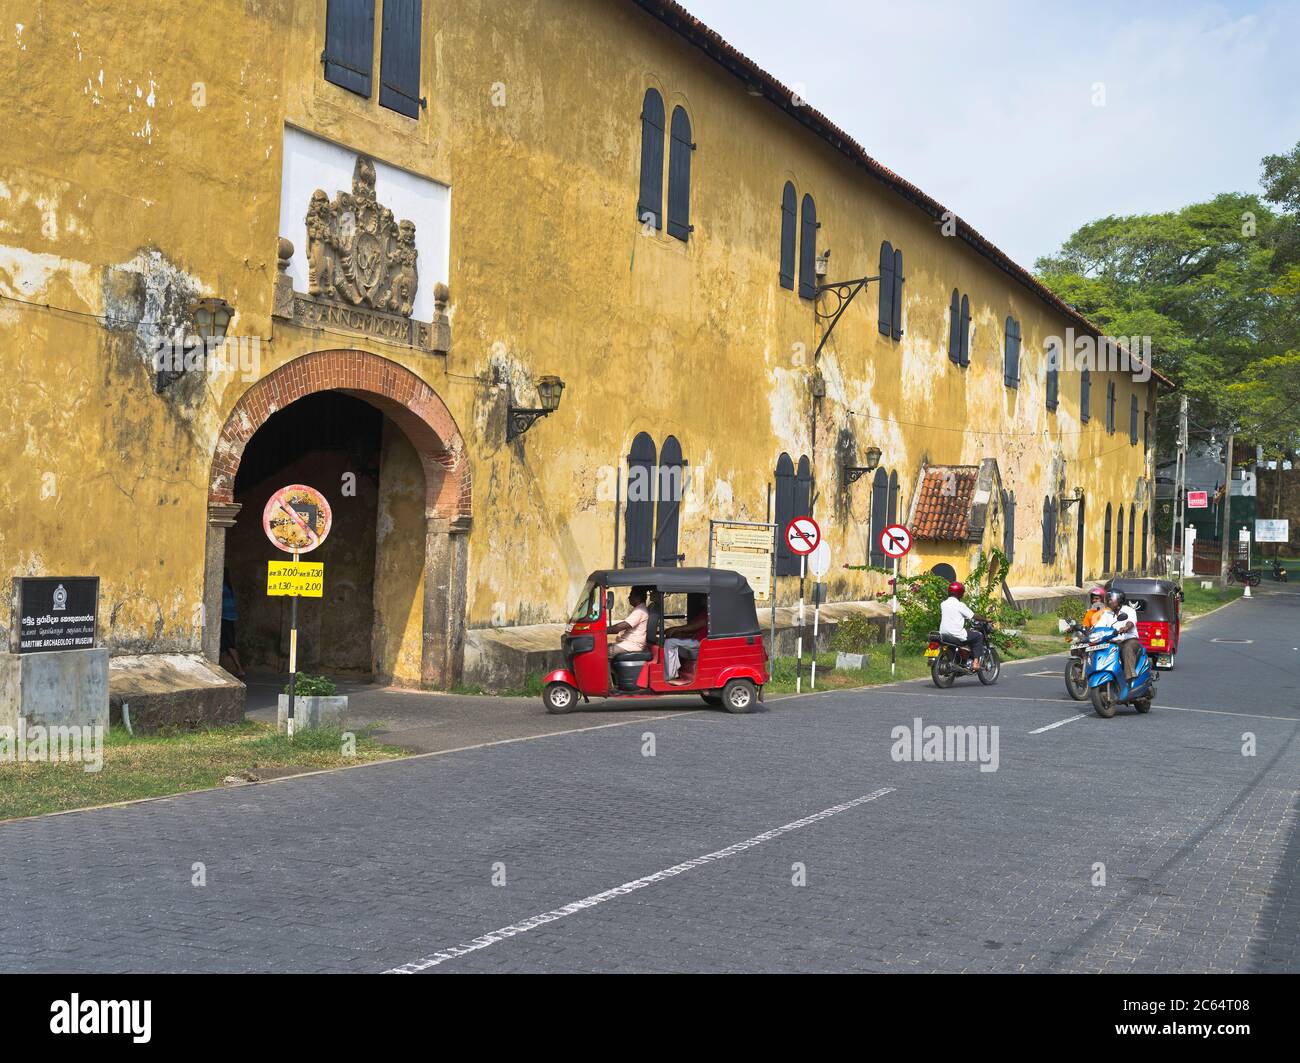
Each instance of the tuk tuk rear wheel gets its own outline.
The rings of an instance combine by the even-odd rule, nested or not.
[[[1116,705],[1113,698],[1113,682],[1107,682],[1091,688],[1090,693],[1092,704],[1098,715],[1108,719],[1114,717],[1116,712]]]
[[[566,683],[560,682],[552,682],[544,687],[543,699],[547,712],[553,714],[563,714],[571,712],[577,707],[578,699],[576,689]]]
[[[723,705],[730,713],[743,714],[751,711],[756,697],[755,685],[749,679],[735,679],[728,682],[723,689],[722,698]]]

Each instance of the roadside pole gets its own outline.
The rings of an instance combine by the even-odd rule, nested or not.
[[[291,740],[294,736],[296,708],[296,677],[297,669],[296,664],[297,642],[297,612],[298,594],[292,594],[291,599],[289,669],[290,673],[289,698],[286,729],[287,737]],[[298,551],[294,551],[292,556],[295,564],[299,561],[300,555]]]
[[[801,693],[803,641],[805,622],[805,586],[807,559],[805,555],[800,555],[800,577],[797,646],[796,693]]]
[[[1222,587],[1227,587],[1227,577],[1231,560],[1231,507],[1232,469],[1235,432],[1229,431],[1227,438],[1225,452],[1225,476],[1222,521],[1222,530],[1220,583]]]
[[[896,675],[898,602],[897,595],[897,585],[899,570],[898,557],[893,558],[893,579],[891,599],[891,679]]]
[[[1175,477],[1174,498],[1170,556],[1172,560],[1177,555],[1182,559],[1185,554],[1186,536],[1185,532],[1186,510],[1186,452],[1188,440],[1188,399],[1184,392],[1180,400],[1179,428],[1178,432]],[[1184,561],[1178,565],[1177,580],[1179,587],[1183,586],[1186,565]]]

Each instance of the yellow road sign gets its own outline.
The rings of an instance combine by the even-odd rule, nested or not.
[[[319,598],[323,596],[323,562],[292,562],[270,561],[268,565],[268,577],[267,592],[268,596],[295,596]]]

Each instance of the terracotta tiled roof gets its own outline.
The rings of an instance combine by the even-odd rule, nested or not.
[[[927,468],[920,489],[911,524],[911,530],[915,539],[946,541],[959,541],[967,538],[971,510],[979,469],[974,466],[932,466]]]
[[[1089,335],[1100,338],[1104,333],[1083,315],[947,208],[867,154],[864,148],[822,114],[797,97],[795,93],[740,52],[674,0],[631,0],[638,6],[676,32],[745,83],[753,94],[762,95],[875,177],[937,221],[955,220],[957,236]],[[1174,386],[1170,380],[1152,368],[1152,375],[1166,386]]]

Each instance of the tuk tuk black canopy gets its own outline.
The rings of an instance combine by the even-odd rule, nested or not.
[[[1114,578],[1105,585],[1105,589],[1122,591],[1130,601],[1135,601],[1141,619],[1151,621],[1171,621],[1177,613],[1177,597],[1180,593],[1177,584],[1167,579],[1140,578]]]
[[[731,570],[703,568],[666,568],[645,567],[594,571],[588,580],[606,588],[645,586],[665,594],[678,593],[699,593],[709,595],[709,634],[710,638],[753,636],[761,634],[757,618],[753,592],[744,576]]]

